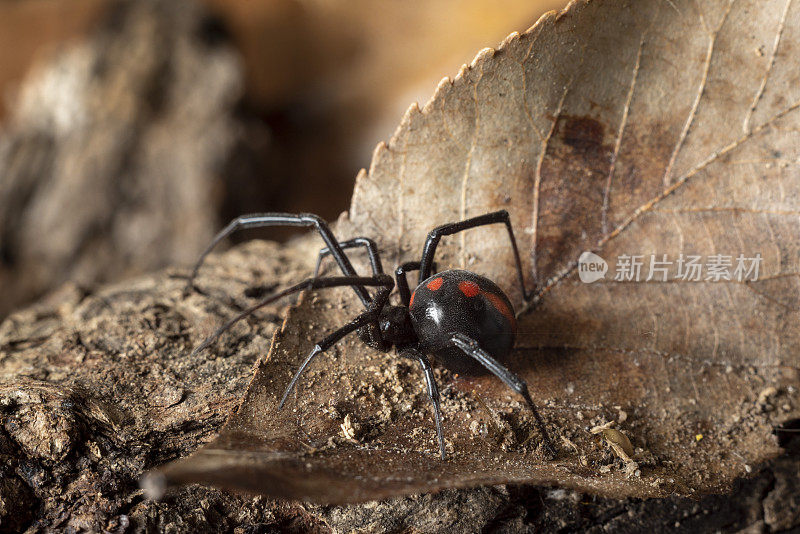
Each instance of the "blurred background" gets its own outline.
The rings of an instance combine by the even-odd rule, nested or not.
[[[348,207],[356,172],[369,164],[373,148],[380,140],[388,140],[411,102],[426,103],[442,76],[452,76],[483,47],[495,46],[511,32],[527,30],[545,11],[562,8],[566,0],[263,0],[0,0],[0,317],[69,281],[86,288],[168,265],[190,263],[227,219],[251,211],[310,211],[331,220]],[[291,234],[273,230],[259,236],[282,239]]]

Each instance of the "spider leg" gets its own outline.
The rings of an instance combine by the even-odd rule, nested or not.
[[[327,223],[318,216],[313,214],[265,213],[260,213],[240,216],[233,220],[221,231],[215,237],[198,259],[193,268],[187,284],[187,291],[193,287],[194,281],[206,257],[220,241],[238,229],[272,226],[288,226],[315,227],[331,252],[344,275],[349,276],[356,276],[357,274],[352,265],[340,246]],[[371,299],[370,295],[363,286],[353,285],[353,289],[364,305],[368,305]]]
[[[394,282],[392,280],[391,287],[380,289],[367,311],[361,314],[349,323],[338,329],[316,344],[312,350],[295,373],[287,387],[279,403],[278,410],[282,409],[289,395],[294,388],[301,375],[314,358],[319,354],[324,352],[348,334],[353,332],[362,327],[373,323],[377,320],[379,312],[384,306],[393,287]]]
[[[383,270],[382,265],[378,251],[377,246],[373,240],[366,237],[355,237],[357,238],[339,242],[339,245],[342,250],[363,246],[367,250],[373,275],[383,274]],[[318,276],[322,261],[325,257],[331,254],[330,248],[327,247],[320,249],[314,273],[314,277]]]
[[[476,341],[465,335],[457,333],[451,337],[452,344],[476,360],[488,370],[503,381],[509,387],[524,398],[535,418],[546,448],[551,456],[555,456],[556,452],[547,432],[543,421],[536,407],[531,398],[525,381],[509,370],[480,347]]]
[[[420,271],[420,262],[405,262],[396,268],[395,275],[398,289],[403,305],[408,307],[410,304],[411,293],[407,279],[407,273],[413,271]],[[432,270],[436,272],[436,264],[432,263]],[[419,277],[418,281],[421,282],[423,279]]]
[[[435,228],[429,233],[424,246],[420,266],[420,280],[426,280],[430,275],[436,248],[442,236],[454,234],[472,228],[498,223],[504,223],[507,229],[516,264],[519,282],[523,292],[523,296],[526,301],[530,299],[533,293],[526,290],[522,268],[521,259],[508,212],[504,209],[496,212],[488,213],[458,222],[446,224]]]
[[[349,276],[341,277],[310,278],[265,298],[256,304],[240,313],[221,326],[192,351],[190,356],[194,356],[212,344],[235,323],[253,313],[257,310],[288,295],[304,290],[345,286],[356,286],[360,287],[373,286],[382,286],[387,294],[394,286],[394,282],[389,275],[378,275],[370,277]]]
[[[410,305],[410,300],[411,294],[407,278],[407,272],[418,270],[420,269],[420,262],[406,262],[397,267],[395,271],[395,276],[396,278],[398,291],[403,305],[407,307]]]
[[[408,347],[399,354],[402,356],[416,359],[421,364],[424,374],[426,382],[428,396],[433,406],[438,441],[441,459],[445,460],[445,450],[444,437],[442,428],[439,391],[433,373],[432,368],[428,360],[420,351],[412,347]]]

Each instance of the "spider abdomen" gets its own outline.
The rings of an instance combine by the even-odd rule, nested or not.
[[[481,347],[498,360],[503,360],[513,348],[516,329],[516,322],[512,304],[502,290],[491,280],[471,272],[462,270],[447,270],[433,275],[420,283],[412,294],[409,309],[413,325],[423,351],[433,355],[439,363],[457,373],[464,374],[484,374],[486,369],[453,345],[451,341],[453,334],[461,333],[477,341]]]

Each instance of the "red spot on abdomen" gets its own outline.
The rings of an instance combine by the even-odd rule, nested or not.
[[[483,291],[484,296],[510,323],[513,331],[516,331],[517,325],[515,316],[513,312],[502,297],[491,292]]]
[[[415,294],[415,290],[410,297],[409,307],[412,306],[413,306]]]
[[[480,290],[479,286],[475,283],[470,281],[460,281],[458,285],[459,290],[466,296],[471,298],[479,294]]]
[[[439,290],[442,285],[444,280],[440,277],[438,277],[426,283],[426,287],[430,290],[434,291]]]

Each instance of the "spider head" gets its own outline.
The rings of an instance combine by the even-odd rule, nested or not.
[[[407,308],[401,306],[387,305],[381,311],[379,319],[380,337],[376,332],[373,325],[368,325],[358,329],[358,335],[363,342],[376,349],[386,352],[396,345],[402,346],[416,341],[416,337]]]

